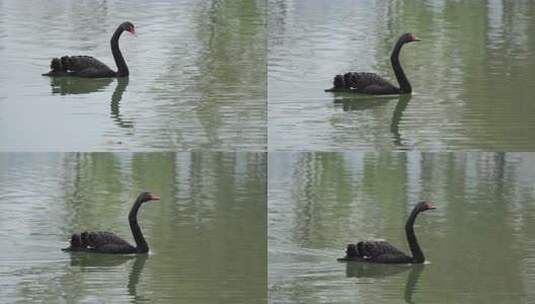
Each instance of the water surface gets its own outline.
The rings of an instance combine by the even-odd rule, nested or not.
[[[418,1],[320,0],[270,0],[268,7],[268,92],[269,150],[301,150],[312,151],[360,149],[413,150],[437,151],[466,149],[489,151],[535,151],[535,102],[535,59],[535,5],[533,1],[516,1],[494,0],[473,2],[436,0]],[[421,42],[408,44],[402,49],[400,59],[414,90],[412,97],[398,97],[380,98],[361,95],[327,93],[322,90],[332,86],[333,75],[351,71],[374,72],[396,83],[389,60],[392,47],[403,32],[412,32],[421,38]]]
[[[266,150],[266,119],[265,2],[261,1],[174,0],[170,1],[27,1],[8,0],[0,2],[0,127],[0,151],[139,151],[204,149],[219,150]],[[49,70],[50,58],[66,55],[91,55],[116,69],[108,42],[117,26],[127,19],[136,25],[137,38],[125,32],[119,42],[130,70],[129,81],[49,78],[40,75]]]
[[[266,303],[267,265],[266,228],[266,159],[263,153],[184,153],[175,154],[150,153],[134,154],[76,154],[72,153],[0,154],[0,198],[2,205],[0,221],[0,297],[4,302],[39,303]],[[161,196],[161,200],[144,204],[139,213],[140,225],[150,247],[149,255],[115,255],[61,252],[71,233],[87,230],[112,231],[129,241],[133,241],[128,224],[127,215],[135,198],[143,190],[149,190]]]
[[[271,303],[530,303],[535,301],[535,241],[535,154],[485,153],[347,153],[306,153],[292,154],[277,152],[269,154],[268,222],[269,297]],[[428,262],[424,265],[380,265],[336,262],[336,258],[344,256],[345,244],[367,239],[384,239],[404,251],[409,253],[403,229],[404,224],[415,203],[421,200],[432,200],[438,208],[418,215],[415,231]]]

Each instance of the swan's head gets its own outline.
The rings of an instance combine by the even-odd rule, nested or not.
[[[402,35],[399,40],[401,41],[399,42],[406,43],[419,41],[421,40],[414,35],[415,34],[410,33],[406,33]]]
[[[422,201],[423,202],[419,202],[416,206],[417,210],[421,212],[429,210],[436,209],[436,208],[432,202]]]
[[[130,22],[129,23],[128,21],[123,23],[119,26],[125,31],[131,32],[130,33],[135,35],[136,34],[134,25]]]
[[[143,203],[146,202],[154,200],[160,200],[160,196],[157,195],[149,192],[142,192],[139,197],[140,199]]]

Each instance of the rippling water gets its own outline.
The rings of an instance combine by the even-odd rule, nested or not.
[[[269,150],[326,150],[369,149],[405,150],[416,149],[437,151],[467,149],[507,151],[532,151],[535,147],[535,104],[532,99],[535,94],[535,36],[534,1],[475,1],[382,1],[268,0],[268,92]],[[412,97],[379,98],[360,95],[335,95],[322,91],[332,86],[332,79],[335,74],[351,71],[363,71],[374,72],[395,82],[389,58],[392,47],[399,35],[411,31],[423,40],[418,43],[407,44],[401,51],[401,62],[414,89]]]
[[[265,1],[246,0],[228,1],[207,0],[159,1],[27,1],[7,0],[0,2],[0,135],[2,151],[41,151],[182,150],[199,149],[266,150],[266,110]],[[48,71],[51,58],[66,55],[92,55],[115,69],[109,45],[111,35],[118,25],[127,19],[136,25],[137,38],[125,33],[121,38],[120,45],[130,69],[129,81],[73,79],[52,79],[40,75]]]
[[[530,303],[535,301],[535,242],[535,154],[531,153],[367,153],[278,153],[269,154],[268,222],[269,279],[270,303]],[[404,223],[414,204],[421,200],[433,200],[438,209],[421,214],[416,221],[415,230],[428,262],[424,265],[378,265],[336,262],[336,258],[343,256],[346,244],[361,239],[383,238],[403,250],[408,251],[403,230]]]
[[[13,154],[0,154],[0,183],[2,207],[0,218],[0,294],[1,302],[42,303],[265,303],[267,298],[266,197],[266,161],[264,153],[210,153],[76,154],[72,153],[34,154],[17,153]],[[151,249],[149,256],[120,256],[62,252],[70,233],[86,230],[110,230],[130,241],[132,237],[128,226],[127,215],[135,198],[144,188],[162,196],[160,201],[146,204],[141,208],[139,216],[140,224]]]

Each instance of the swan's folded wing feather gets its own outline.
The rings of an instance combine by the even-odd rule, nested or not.
[[[395,87],[391,83],[374,73],[364,72],[350,72],[343,75],[345,85],[349,88],[351,88],[359,90],[363,90],[367,87],[372,85],[380,87]]]
[[[134,253],[136,249],[128,243],[124,244],[112,243],[108,243],[95,248],[94,249],[99,252],[102,253],[124,254],[130,253]]]
[[[376,259],[381,256],[387,255],[392,256],[407,256],[406,254],[389,243],[385,241],[364,241],[359,245],[358,245],[360,252],[362,256],[368,259]]]
[[[60,59],[63,67],[70,71],[76,72],[80,72],[87,69],[93,69],[101,71],[112,71],[108,66],[97,59],[93,57],[89,56],[65,56]]]
[[[132,246],[128,242],[124,240],[115,234],[111,232],[98,231],[96,232],[87,232],[86,236],[82,235],[83,241],[88,247],[93,248],[100,248],[103,246],[113,244],[121,246]]]
[[[412,262],[412,258],[402,253],[400,254],[385,253],[374,258],[373,262],[378,263],[398,264],[399,263],[410,263]]]
[[[399,90],[395,87],[389,84],[387,85],[382,85],[384,86],[373,84],[358,90],[355,89],[357,92],[366,94],[375,95],[395,94],[399,93]]]

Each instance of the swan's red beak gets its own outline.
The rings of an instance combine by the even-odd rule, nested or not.
[[[129,28],[126,30],[132,34],[132,35],[136,35],[135,29],[132,27],[130,28]]]
[[[428,202],[427,201],[426,206],[428,210],[436,209],[436,205],[435,207],[432,203]]]
[[[149,200],[160,200],[160,196],[152,194],[149,195]]]
[[[411,41],[422,41],[414,35],[411,35]]]

